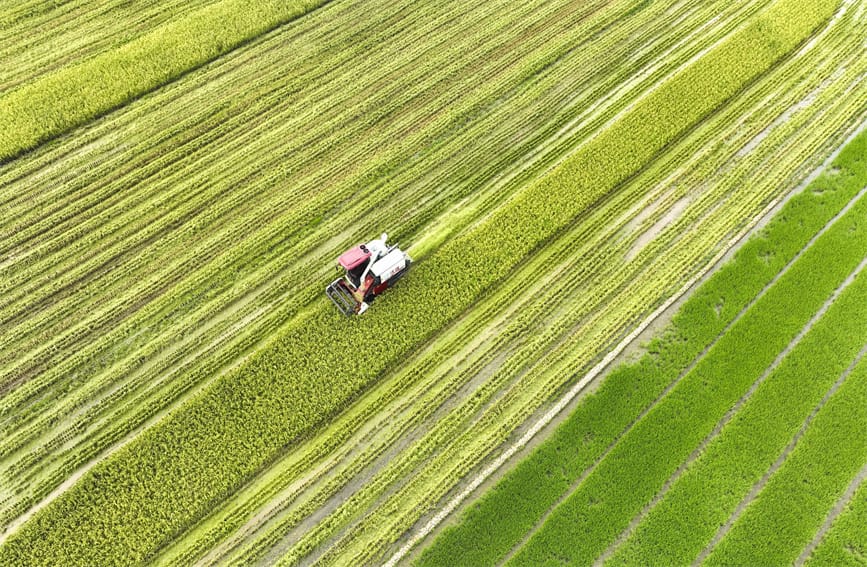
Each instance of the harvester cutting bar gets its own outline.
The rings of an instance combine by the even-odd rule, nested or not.
[[[326,294],[340,311],[347,316],[351,316],[356,312],[357,303],[349,290],[345,286],[343,278],[339,278],[326,287]]]

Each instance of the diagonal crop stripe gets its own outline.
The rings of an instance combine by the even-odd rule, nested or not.
[[[257,1],[245,0],[223,0],[163,25],[121,46],[79,63],[61,69],[0,97],[0,164],[62,133],[96,118],[211,61],[249,41],[322,5],[326,0]]]
[[[392,365],[458,315],[538,247],[653,160],[655,156],[782,59],[831,16],[838,2],[822,0],[806,8],[795,0],[779,0],[750,23],[636,105],[600,135],[576,151],[566,162],[530,187],[476,227],[432,254],[370,315],[347,324],[324,299],[242,367],[194,399],[83,477],[80,483],[34,517],[0,549],[0,564],[128,564],[146,561],[263,466],[344,407]]]

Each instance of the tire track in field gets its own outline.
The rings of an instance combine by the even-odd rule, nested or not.
[[[811,412],[793,438],[787,445],[773,464],[752,487],[749,492],[739,503],[726,522],[717,531],[712,539],[693,562],[691,567],[698,567],[728,533],[747,507],[752,503],[764,488],[768,481],[784,463],[804,434],[815,417],[855,368],[867,352],[867,345],[857,355],[854,360],[841,375]],[[849,277],[843,285],[848,286],[867,264],[867,257]],[[859,478],[857,476],[849,488],[854,492],[857,487]],[[809,553],[798,558],[805,560]],[[867,466],[859,474],[867,472]]]
[[[805,188],[810,181],[826,169],[847,143],[853,139],[866,125],[862,125],[853,132],[812,175],[793,191],[768,205],[739,235],[734,238],[697,274],[639,325],[598,363],[548,411],[528,429],[524,435],[496,458],[479,473],[426,523],[419,529],[412,533],[402,547],[397,550],[385,564],[393,567],[428,535],[489,477],[494,473],[535,436],[537,432],[546,427],[569,402],[610,365],[625,348],[661,315],[677,302],[683,300],[724,263],[753,233],[764,225],[791,197]],[[860,192],[811,239],[808,243],[785,267],[784,272],[834,224],[867,192],[866,188]],[[765,293],[779,278],[779,274],[761,293]]]

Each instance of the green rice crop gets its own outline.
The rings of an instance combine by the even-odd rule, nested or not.
[[[729,565],[748,564],[780,565],[793,563],[803,548],[809,543],[825,517],[857,473],[867,462],[867,359],[863,359],[819,412],[782,466],[770,478],[766,486],[749,505],[705,561],[705,565]],[[861,276],[861,287],[867,289],[867,276]],[[862,297],[862,308],[867,302]]]

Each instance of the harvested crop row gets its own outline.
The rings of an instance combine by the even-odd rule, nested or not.
[[[223,0],[167,23],[115,49],[60,70],[0,96],[0,164],[63,132],[87,122],[212,60],[246,42],[319,6],[322,1],[297,1],[272,5],[244,0]]]
[[[38,3],[34,5],[17,7],[5,5],[0,18],[0,77],[0,93],[54,70],[123,44],[162,24],[208,4],[211,0],[184,2],[176,0],[153,0],[131,3],[120,0],[102,0],[95,2]]]
[[[57,262],[56,261],[52,262],[56,265]]]

